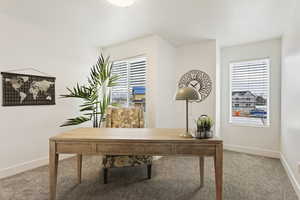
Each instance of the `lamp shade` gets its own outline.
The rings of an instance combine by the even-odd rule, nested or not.
[[[176,94],[176,95],[175,99],[178,100],[199,100],[200,98],[199,93],[194,89],[190,87],[186,87],[184,88],[179,88]]]

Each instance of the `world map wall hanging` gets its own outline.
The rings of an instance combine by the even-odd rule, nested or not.
[[[35,105],[55,105],[55,78],[53,77],[40,76],[24,74],[20,74],[4,72],[1,72],[2,78],[2,106],[12,106]]]

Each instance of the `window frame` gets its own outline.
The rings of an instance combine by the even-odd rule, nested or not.
[[[270,57],[264,57],[262,58],[256,58],[244,60],[240,60],[230,61],[229,64],[229,118],[228,123],[232,126],[254,127],[263,128],[269,128],[271,125],[271,118],[270,120],[271,112],[270,107],[271,101],[270,103],[271,85],[271,78],[270,74],[271,70],[271,61]],[[248,62],[263,61],[263,60],[267,61],[267,72],[268,84],[267,99],[266,97],[267,103],[267,123],[265,124],[259,124],[248,122],[237,122],[232,120],[232,70],[233,66],[238,64],[241,63]]]
[[[146,66],[145,69],[145,88],[147,88],[147,73],[148,59],[146,55],[142,54],[140,55],[134,56],[132,57],[124,58],[112,61],[112,67],[114,63],[123,62],[127,63],[126,64],[127,70],[127,100],[126,107],[130,107],[130,77],[129,79],[130,73],[130,63],[131,63],[139,59],[144,59],[145,61]],[[111,103],[112,101],[113,89],[111,89]],[[147,91],[145,97],[145,102],[147,102]]]

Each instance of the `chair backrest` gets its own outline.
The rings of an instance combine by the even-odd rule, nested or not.
[[[128,108],[124,108],[110,107],[107,109],[106,116],[106,127],[109,128],[144,128],[144,119],[143,112],[142,108],[138,107]]]

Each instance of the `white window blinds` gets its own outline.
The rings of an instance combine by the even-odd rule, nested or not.
[[[116,81],[117,85],[112,88],[112,102],[114,103],[119,102],[122,104],[127,104],[128,98],[128,63],[123,61],[119,61],[121,62],[115,62],[113,63],[112,72],[113,75],[117,75],[118,76],[118,80]]]
[[[112,73],[116,75],[118,75],[119,79],[117,81],[117,86],[112,87],[112,102],[115,103],[125,106],[129,106],[131,102],[132,96],[132,88],[137,86],[141,86],[145,87],[146,83],[146,58],[144,57],[139,57],[133,59],[114,62],[113,63]]]
[[[131,93],[133,87],[136,86],[145,86],[146,82],[146,59],[144,58],[138,58],[128,62],[129,68],[129,79],[128,77],[129,83],[129,89]]]
[[[231,103],[230,108],[231,106],[230,121],[232,123],[242,123],[246,124],[264,126],[269,124],[269,112],[268,108],[269,98],[269,59],[262,59],[256,60],[242,62],[230,63],[230,71]]]

